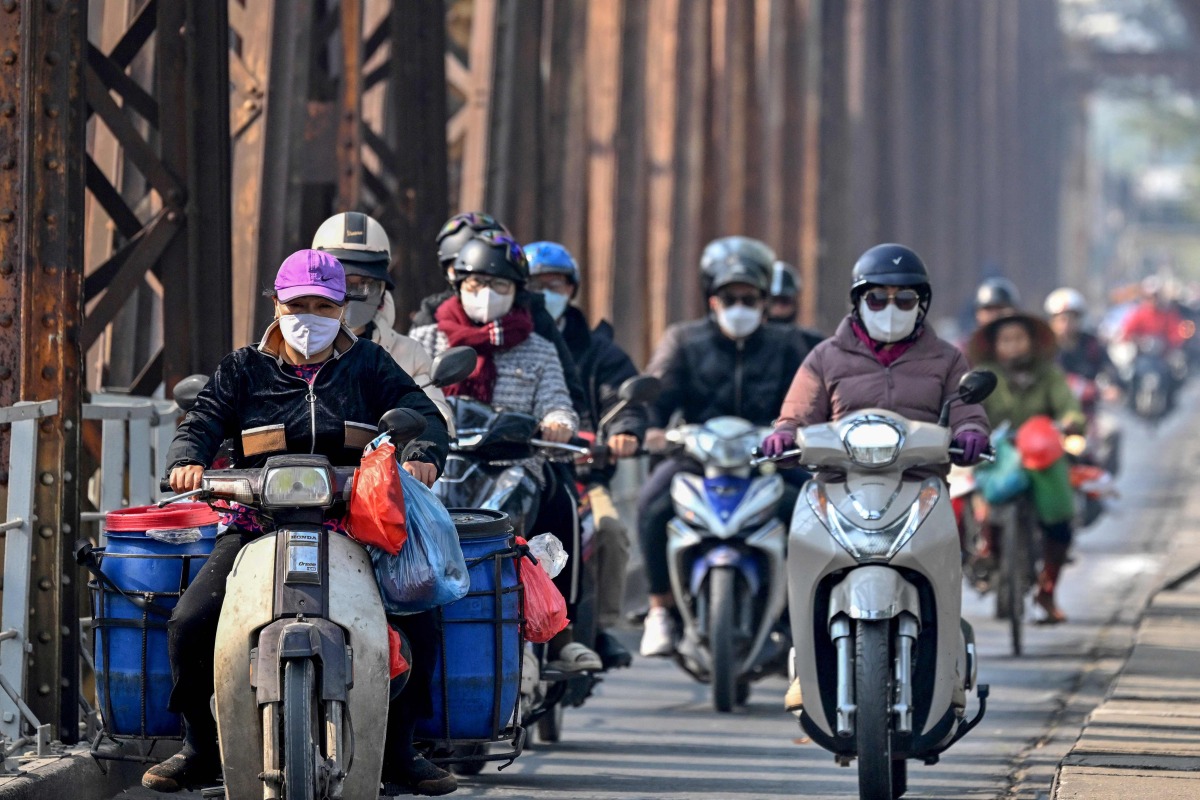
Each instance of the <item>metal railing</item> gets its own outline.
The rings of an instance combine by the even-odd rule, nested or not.
[[[0,425],[11,425],[7,519],[0,523],[0,535],[5,537],[2,599],[0,603],[0,762],[32,747],[40,757],[52,754],[53,725],[42,723],[22,699],[29,645],[28,638],[32,538],[35,524],[34,497],[39,420],[59,414],[58,400],[21,403],[0,409]],[[98,511],[81,513],[81,521],[99,524],[97,539],[103,544],[103,522],[107,513],[127,506],[148,505],[159,497],[158,476],[165,473],[167,449],[174,435],[178,406],[173,402],[129,396],[97,393],[82,409],[83,420],[100,420],[102,431],[100,469],[92,495]],[[94,725],[95,714],[86,698],[79,697],[84,718]],[[82,662],[90,666],[90,653],[81,646]]]

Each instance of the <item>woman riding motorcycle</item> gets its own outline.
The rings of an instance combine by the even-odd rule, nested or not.
[[[234,467],[261,467],[269,456],[285,453],[318,453],[339,466],[356,465],[382,414],[395,408],[409,408],[424,415],[428,425],[404,469],[429,486],[436,480],[449,448],[445,424],[435,405],[381,347],[355,337],[343,322],[346,289],[344,268],[333,256],[314,250],[301,250],[285,259],[274,282],[275,319],[258,345],[241,348],[224,358],[179,427],[168,454],[170,486],[176,493],[196,490],[223,441],[232,439]],[[227,578],[242,547],[263,533],[263,524],[245,509],[233,508],[201,573],[182,595],[168,623],[168,646],[174,681],[169,707],[185,718],[185,741],[181,752],[144,774],[144,787],[169,793],[214,780],[221,772],[215,723],[208,704],[213,693],[214,646]],[[431,615],[407,616],[400,626],[409,639],[414,657],[408,685],[390,714],[384,782],[424,794],[444,794],[457,788],[454,777],[420,757],[412,747],[412,733],[422,700],[428,697],[434,649],[426,642]]]
[[[529,280],[528,264],[522,248],[507,234],[492,230],[480,234],[461,246],[453,266],[456,294],[436,308],[437,323],[414,328],[410,334],[434,357],[452,346],[469,345],[479,353],[476,369],[468,379],[446,390],[448,395],[468,397],[505,411],[529,414],[541,421],[540,437],[551,442],[568,442],[579,428],[580,420],[575,411],[553,343],[534,332],[534,324],[524,289]],[[578,501],[572,480],[564,480],[541,454],[521,463],[544,490],[532,531],[554,533],[561,539],[570,559],[580,558],[577,512]],[[570,626],[550,643],[551,665],[568,673],[603,668],[597,653],[574,640]],[[572,616],[576,569],[566,569],[554,580],[568,601],[568,616]]]
[[[1085,430],[1086,418],[1062,371],[1054,362],[1056,346],[1054,333],[1044,321],[1028,315],[1018,314],[990,323],[975,334],[968,351],[973,363],[982,368],[994,371],[999,379],[998,387],[984,403],[990,419],[997,423],[1007,422],[1016,430],[1034,416],[1049,416],[1066,431]],[[1046,621],[1052,623],[1064,622],[1066,617],[1056,604],[1055,593],[1061,568],[1065,564],[1073,533],[1071,520],[1051,523],[1042,521],[1043,537],[1042,567],[1035,599],[1047,615]],[[988,555],[995,552],[994,532],[991,526],[984,526],[984,537]],[[1065,479],[1058,491],[1070,496],[1072,489]]]
[[[772,432],[761,446],[765,455],[775,457],[796,446],[797,429],[831,421],[868,408],[887,408],[913,421],[937,423],[945,402],[957,396],[959,381],[970,369],[966,359],[953,345],[939,338],[925,321],[932,295],[928,272],[918,254],[899,244],[880,244],[863,253],[853,268],[850,292],[851,310],[832,337],[816,347],[797,371]],[[954,447],[962,449],[953,462],[964,465],[976,463],[988,445],[988,419],[981,406],[956,404],[951,410],[950,423]],[[784,704],[793,711],[802,704],[799,681],[793,681]]]

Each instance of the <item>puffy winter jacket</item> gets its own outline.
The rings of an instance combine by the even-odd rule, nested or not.
[[[327,456],[336,467],[358,465],[364,447],[376,434],[377,423],[384,413],[395,408],[409,408],[425,416],[428,427],[418,439],[421,459],[442,467],[448,450],[447,428],[439,410],[389,354],[373,342],[358,339],[344,326],[334,343],[335,355],[321,367],[311,387],[281,360],[282,336],[276,323],[269,328],[259,345],[240,348],[224,358],[179,426],[167,456],[168,469],[187,464],[210,465],[223,441],[231,440],[234,466],[241,468],[261,467],[269,456],[285,453],[315,453]]]
[[[840,324],[834,336],[816,347],[795,375],[776,423],[776,429],[794,433],[798,428],[837,420],[850,413],[868,408],[888,409],[913,421],[937,422],[944,402],[955,395],[960,379],[970,369],[967,360],[951,343],[941,340],[928,325],[917,340],[889,366],[883,366],[872,350],[854,331],[848,316]],[[988,418],[980,405],[954,405],[951,414],[951,429],[955,435],[965,431],[989,432]]]
[[[562,367],[563,375],[574,407],[583,427],[590,429],[594,424],[589,411],[589,402],[576,363],[554,319],[546,310],[541,293],[523,292],[518,295],[518,302],[530,309],[534,323],[534,332],[551,343],[555,349]],[[455,293],[449,289],[439,294],[428,296],[422,300],[420,308],[414,315],[410,335],[418,328],[436,324],[436,310],[447,300],[453,297]]]
[[[686,423],[701,423],[718,416],[733,415],[760,426],[769,426],[776,416],[790,383],[805,355],[801,341],[783,326],[763,325],[745,339],[735,341],[724,335],[715,321],[706,319],[673,325],[667,329],[645,372],[662,380],[662,392],[657,402],[650,406],[650,424],[657,427],[666,427],[675,413],[680,412]]]
[[[413,339],[394,330],[395,314],[394,298],[390,292],[385,292],[383,302],[372,321],[370,336],[371,340],[385,349],[414,380],[418,385],[431,381],[432,360],[424,348]],[[450,434],[454,436],[453,414],[442,390],[436,386],[428,385],[423,389],[442,413],[446,421]]]
[[[989,417],[996,425],[1006,421],[1016,430],[1033,416],[1047,415],[1067,428],[1080,429],[1087,423],[1079,401],[1071,390],[1065,375],[1056,364],[1040,360],[1019,371],[1007,370],[997,362],[983,362],[977,366],[995,372],[999,380],[996,390],[983,402]]]

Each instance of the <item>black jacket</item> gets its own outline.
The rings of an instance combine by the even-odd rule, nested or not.
[[[790,329],[766,323],[744,340],[736,341],[726,337],[712,318],[673,325],[667,329],[646,370],[662,381],[663,389],[658,401],[650,407],[650,423],[657,427],[667,427],[674,413],[681,412],[685,423],[702,423],[717,416],[730,415],[743,418],[758,426],[770,426],[778,415],[788,389],[807,352],[804,344]]]
[[[240,348],[224,358],[178,428],[167,456],[168,469],[187,464],[210,465],[223,441],[231,440],[235,468],[261,467],[269,456],[285,453],[315,453],[327,456],[334,466],[357,466],[364,446],[374,437],[379,418],[392,408],[408,408],[423,414],[429,425],[418,440],[422,444],[419,459],[443,467],[448,450],[448,436],[444,420],[434,404],[385,350],[369,340],[357,339],[344,328],[334,345],[337,354],[320,369],[312,388],[279,358],[282,336],[273,324],[259,345]]]
[[[558,353],[565,379],[574,407],[580,418],[581,426],[590,429],[596,422],[589,412],[590,404],[575,360],[554,319],[546,310],[541,294],[523,291],[518,296],[518,301],[530,309],[534,325],[534,332],[553,343]],[[412,318],[412,328],[436,324],[436,311],[445,302],[455,296],[455,291],[448,289],[438,294],[431,295],[423,299],[419,309]]]
[[[575,361],[587,394],[590,415],[596,425],[619,401],[618,393],[623,382],[639,374],[632,360],[614,341],[614,330],[608,322],[602,321],[594,330],[590,330],[584,314],[576,307],[568,307],[563,319],[562,335]],[[618,414],[609,426],[608,435],[628,434],[643,440],[647,424],[647,414],[644,406],[631,405]]]

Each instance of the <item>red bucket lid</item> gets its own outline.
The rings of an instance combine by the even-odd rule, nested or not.
[[[197,502],[180,502],[164,508],[153,506],[133,507],[112,511],[106,514],[106,531],[131,532],[141,532],[149,530],[198,527],[217,524],[219,518],[216,512],[206,504]]]

